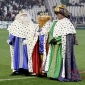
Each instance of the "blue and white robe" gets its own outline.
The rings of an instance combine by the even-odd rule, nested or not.
[[[15,58],[14,60],[15,56],[15,52],[14,54],[15,50],[15,48],[17,53],[18,50],[16,48],[17,46],[15,44],[16,43],[18,42],[19,43],[19,47],[18,48],[20,47],[20,52],[19,50],[20,55],[18,53],[18,55],[21,57],[18,59],[20,59],[18,64],[18,68],[22,68],[21,67],[29,70],[29,72],[33,72],[32,61],[32,55],[33,49],[37,41],[38,37],[38,35],[36,33],[39,27],[36,23],[36,26],[31,20],[28,22],[24,22],[23,24],[23,21],[18,19],[15,19],[8,28],[7,31],[8,29],[9,34],[16,36],[15,41],[15,42],[14,45],[10,45],[11,54],[12,58],[11,57],[12,61],[11,65],[12,64],[11,66],[13,70],[14,68],[16,71],[15,67],[14,63],[15,65],[15,60],[14,62]],[[29,68],[25,68],[22,63],[24,62],[24,59],[23,58],[27,57],[25,56],[26,57],[22,56],[20,56],[22,55],[27,54],[28,54],[27,62],[26,60],[25,62],[27,66],[25,66]],[[25,48],[23,47],[27,46],[27,52],[25,53],[24,50]],[[10,39],[12,38],[10,37],[9,37]],[[16,39],[19,38],[19,40]],[[28,62],[28,66],[27,64]]]
[[[28,70],[28,59],[27,46],[25,45],[23,45],[23,40],[25,40],[25,38],[20,38],[15,36],[11,34],[9,36],[9,40],[8,38],[10,47],[11,57],[11,69],[14,70],[18,71],[20,67],[21,68]]]
[[[74,52],[74,36],[76,33],[76,31],[73,25],[68,18],[64,18],[60,20],[59,19],[54,28],[53,35],[54,38],[61,36],[62,42],[62,61],[61,70],[59,75],[58,78],[54,78],[57,79],[60,81],[80,81],[81,79],[78,69],[76,63]],[[47,60],[49,60],[51,51],[51,49],[49,49],[48,56],[47,55]],[[50,65],[49,62],[46,62],[48,66],[47,65],[48,68],[46,68],[47,73],[49,69],[49,65]]]

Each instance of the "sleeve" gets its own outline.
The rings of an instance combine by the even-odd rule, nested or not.
[[[54,28],[53,35],[53,37],[58,37],[61,33],[61,23],[59,22],[57,22]]]
[[[48,21],[42,28],[41,34],[47,34],[50,30],[52,24],[51,21]]]
[[[14,36],[11,34],[10,34],[8,39],[7,42],[9,45],[14,45],[15,40],[15,36]]]
[[[13,27],[15,27],[16,24],[16,20],[14,21],[8,26],[7,30],[10,32],[11,31]]]
[[[72,29],[73,30],[73,34],[76,34],[76,30],[75,27],[73,26],[73,29]],[[72,24],[73,25],[73,24]]]
[[[35,24],[34,28],[35,26],[34,35],[34,36],[38,36],[40,31],[42,30],[39,30],[39,24]]]
[[[72,31],[72,34],[76,34],[76,30],[74,26],[71,22],[68,22],[68,26],[67,27],[69,27],[69,29]],[[68,28],[67,29],[68,29]]]

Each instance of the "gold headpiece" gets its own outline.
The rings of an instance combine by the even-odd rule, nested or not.
[[[54,8],[54,12],[57,14],[58,13],[62,14],[67,17],[68,17],[69,13],[67,9],[66,10],[66,5],[62,4],[62,5],[57,6]],[[61,12],[61,10],[62,10],[62,11]]]
[[[54,10],[55,12],[59,12],[61,8],[62,9],[66,9],[66,5],[62,4],[60,5],[55,7]]]
[[[57,7],[61,8],[65,8],[66,10],[66,5],[62,4]]]
[[[48,13],[46,12],[40,12],[40,14],[38,15],[43,16],[48,16]]]

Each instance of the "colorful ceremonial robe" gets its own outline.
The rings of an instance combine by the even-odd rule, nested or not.
[[[74,52],[74,35],[76,32],[74,27],[70,21],[68,20],[70,19],[65,18],[60,20],[56,23],[57,22],[54,22],[52,27],[50,31],[50,36],[49,36],[51,40],[54,39],[56,40],[56,44],[51,43],[50,46],[50,50],[48,59],[49,61],[47,73],[47,76],[52,78],[57,79],[60,81],[77,81],[81,80],[80,75],[78,71],[78,70],[75,59]]]
[[[51,49],[51,45],[49,45],[48,53],[45,61],[44,71],[47,72],[48,72],[49,67],[50,55]],[[50,42],[53,37],[53,33],[54,27],[55,26],[57,21],[53,21],[53,24],[51,28],[50,29],[49,33],[48,42]]]
[[[39,36],[39,52],[42,56],[43,54],[42,63],[42,71],[45,72],[44,68],[45,70],[45,64],[48,52],[48,47],[49,49],[48,42],[48,34],[50,29],[51,23],[49,20],[42,28],[41,34]]]
[[[25,40],[23,40],[23,44],[27,46],[28,62],[28,68],[29,72],[33,72],[32,59],[32,55],[33,49],[37,41],[37,38],[39,37],[35,36],[34,37],[36,29],[35,28],[39,25],[35,26],[34,25],[32,21],[30,21],[27,23],[22,23],[21,21],[17,20],[16,20],[8,27],[7,31],[8,29],[9,33],[10,34],[17,37],[21,39],[25,38]],[[13,52],[13,48],[11,45],[10,50],[11,48],[11,54]],[[13,62],[14,62],[14,61],[13,60]]]
[[[40,70],[41,64],[39,51],[39,42],[38,39],[34,47],[32,54],[32,60],[33,72],[34,73],[38,76],[40,74]]]
[[[20,38],[15,36],[11,34],[9,36],[9,40],[8,38],[10,47],[11,57],[11,69],[16,70],[14,71],[19,71],[20,68],[22,68],[26,70],[28,70],[28,60],[27,47],[26,45],[23,45],[23,40],[25,40],[25,38]]]
[[[45,26],[42,28],[40,29],[42,29],[39,34],[40,34],[34,47],[32,55],[33,68],[33,72],[37,74],[36,75],[42,74],[42,71],[44,71],[45,63],[46,58],[47,54],[48,46],[47,42],[49,29],[51,28],[49,28],[51,23],[52,22],[47,22]]]

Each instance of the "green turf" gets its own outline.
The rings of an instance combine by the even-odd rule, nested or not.
[[[12,77],[14,76],[8,76],[11,74],[10,63],[10,55],[9,46],[6,42],[6,41],[8,37],[8,33],[5,29],[1,29],[0,32],[0,80],[3,79],[22,78],[26,77],[24,76],[16,76]],[[85,85],[84,82],[85,84],[85,74],[81,74],[82,80],[83,81],[77,82],[61,82],[53,80],[51,80],[47,78],[40,78],[34,77],[36,78],[32,77],[33,78],[27,77],[27,79],[16,80],[4,81],[0,81],[0,85]],[[75,46],[75,50],[76,60],[78,67],[80,71],[85,71],[85,57],[84,59],[85,55],[85,30],[77,30],[77,36],[79,44],[78,46]]]

